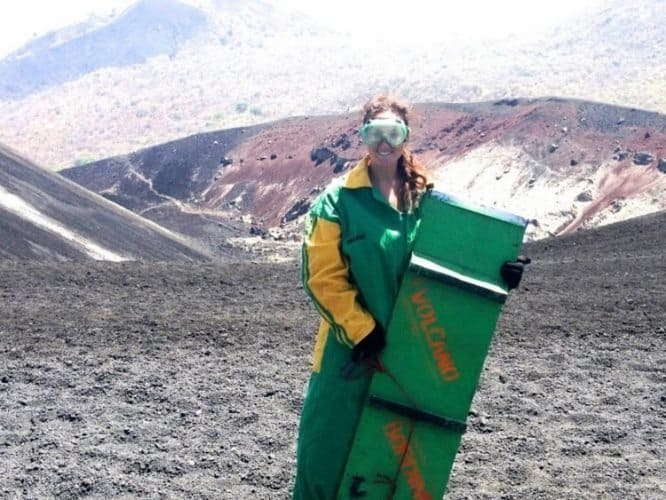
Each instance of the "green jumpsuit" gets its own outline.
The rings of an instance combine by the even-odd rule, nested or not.
[[[347,175],[330,186],[315,202],[310,212],[302,254],[302,275],[304,286],[322,317],[315,345],[313,367],[302,409],[297,449],[297,470],[293,500],[323,500],[335,498],[370,381],[370,373],[348,380],[341,377],[341,371],[350,360],[351,348],[373,330],[376,320],[386,331],[403,275],[407,267],[419,219],[418,207],[409,214],[394,209],[371,183],[366,159],[359,162]]]

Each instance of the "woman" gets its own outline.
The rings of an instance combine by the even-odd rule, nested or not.
[[[297,452],[297,474],[293,498],[299,500],[333,499],[336,494],[371,378],[371,369],[349,378],[342,375],[351,360],[358,362],[376,357],[385,346],[385,333],[403,275],[407,267],[419,221],[419,201],[431,186],[423,166],[405,146],[410,133],[407,105],[393,97],[381,95],[370,100],[364,107],[363,125],[358,133],[367,147],[367,154],[346,176],[331,185],[317,200],[310,211],[303,248],[302,281],[322,317],[314,349],[313,369],[302,409]],[[518,264],[514,273],[522,274],[522,265]]]

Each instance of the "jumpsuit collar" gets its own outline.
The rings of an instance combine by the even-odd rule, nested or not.
[[[369,188],[373,187],[370,179],[367,161],[367,159],[363,157],[352,169],[349,173],[343,185],[344,188],[348,189]]]

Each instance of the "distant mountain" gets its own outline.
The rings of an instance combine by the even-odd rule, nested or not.
[[[112,203],[60,176],[44,170],[0,144],[0,258],[22,259],[85,260],[90,259],[116,261],[132,260],[189,261],[208,260],[208,256],[182,237],[117,205]]]
[[[663,76],[666,72],[666,2],[650,0],[598,2],[584,13],[532,37],[509,36],[503,39],[476,41],[451,35],[443,29],[432,42],[409,37],[369,40],[343,25],[324,30],[318,20],[289,12],[286,2],[272,5],[258,0],[231,1],[190,0],[196,7],[169,0],[148,3],[139,3],[117,19],[95,29],[58,32],[50,38],[23,49],[1,63],[6,68],[0,84],[23,98],[0,98],[0,140],[23,151],[48,168],[56,169],[85,163],[198,133],[244,126],[292,116],[342,113],[360,107],[369,96],[386,89],[415,102],[478,102],[522,96],[532,98],[556,95],[666,113]],[[66,84],[43,86],[69,78]]]
[[[534,100],[512,99],[476,104],[424,104],[416,106],[411,148],[427,163],[439,189],[488,205],[510,210],[532,220],[528,233],[531,239],[570,232],[581,227],[592,227],[666,209],[666,115],[595,103],[551,98]],[[150,217],[154,207],[170,206],[172,214],[187,206],[189,211],[205,210],[253,220],[256,235],[268,232],[283,238],[291,231],[298,233],[299,218],[306,212],[315,196],[335,177],[343,174],[365,153],[356,133],[360,117],[354,114],[293,118],[256,126],[197,135],[125,155],[62,171],[63,175],[131,209]],[[160,222],[170,227],[169,217],[162,216]]]
[[[0,99],[20,99],[36,91],[68,82],[102,68],[127,66],[145,63],[148,58],[160,55],[174,56],[184,43],[205,29],[207,18],[204,12],[175,0],[140,0],[116,18],[100,26],[92,21],[51,33],[33,41],[0,62]]]

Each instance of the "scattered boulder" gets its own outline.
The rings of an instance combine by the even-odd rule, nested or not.
[[[570,166],[576,166],[579,162],[575,159],[571,159],[570,162]]]
[[[270,159],[273,160],[275,160],[277,158],[277,154],[274,153],[270,155]]]
[[[623,205],[620,200],[613,200],[610,205],[610,211],[614,213],[618,213],[623,207]]]
[[[263,238],[267,236],[267,231],[263,228],[259,226],[255,225],[252,225],[250,229],[250,235],[262,237]]]
[[[591,192],[592,191],[587,190],[578,194],[576,198],[576,201],[583,202],[588,202],[593,200],[593,196]]]
[[[625,118],[624,117],[621,117],[617,120],[617,124],[620,125],[625,122]]]
[[[332,143],[332,147],[336,148],[339,147],[345,150],[351,147],[351,142],[349,139],[348,135],[343,133],[335,139]]]
[[[638,152],[634,154],[633,159],[633,163],[637,165],[648,165],[652,162],[654,158],[650,153],[646,152]]]
[[[346,169],[350,162],[350,160],[342,158],[326,147],[319,147],[311,150],[310,157],[313,162],[315,162],[315,167],[328,160],[333,167],[333,172],[338,173]]]
[[[496,106],[504,105],[513,107],[518,105],[519,103],[519,99],[515,98],[510,98],[512,99],[502,99],[495,102],[494,103],[495,107]]]
[[[286,231],[281,228],[277,227],[270,227],[267,232],[267,236],[276,241],[282,241],[288,239],[288,235]]]
[[[338,157],[336,157],[334,163],[334,167],[333,171],[334,173],[338,173],[344,170],[347,166],[349,162],[348,160]]]
[[[298,200],[286,213],[283,217],[282,222],[288,222],[293,220],[307,213],[311,205],[310,200],[306,197]]]
[[[658,163],[657,168],[659,171],[666,174],[666,158],[661,158]]]
[[[315,162],[315,166],[317,166],[334,156],[335,156],[335,153],[329,149],[325,147],[321,147],[317,148],[313,148],[310,154],[311,161]]]
[[[559,144],[553,143],[549,146],[548,152],[549,150],[549,153],[553,153],[555,151],[559,148]]]
[[[223,156],[220,161],[220,165],[223,167],[225,167],[233,163],[233,160],[230,158],[226,156]]]

